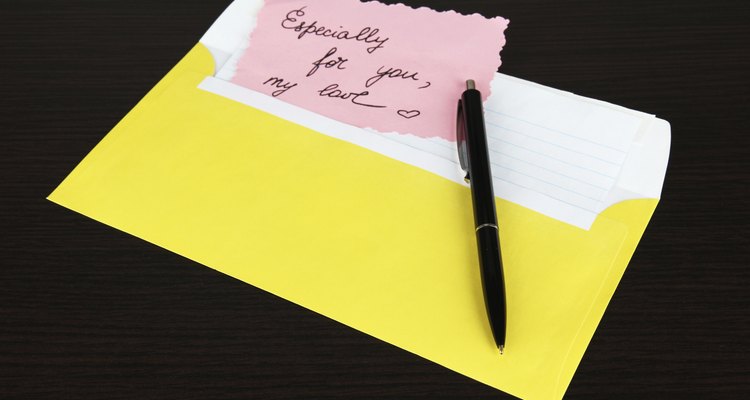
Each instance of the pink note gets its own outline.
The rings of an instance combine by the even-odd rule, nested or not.
[[[477,14],[466,16],[452,11],[439,12],[426,8],[414,9],[404,5],[386,5],[375,1],[364,3],[354,0],[305,1],[301,0],[266,0],[246,49],[239,59],[232,82],[275,97],[310,110],[359,127],[368,127],[384,132],[410,133],[422,137],[439,137],[455,141],[456,108],[467,79],[474,79],[485,98],[491,93],[489,83],[501,62],[499,53],[505,43],[504,31],[509,21],[499,17],[488,19]]]

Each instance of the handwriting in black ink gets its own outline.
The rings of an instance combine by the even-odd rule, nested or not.
[[[362,106],[378,108],[384,108],[387,106],[369,104],[360,102],[357,100],[361,97],[369,96],[369,91],[363,91],[358,93],[354,92],[350,92],[346,93],[339,89],[339,84],[331,84],[325,88],[317,91],[321,97],[339,98],[345,100],[351,99],[351,103]]]
[[[279,89],[273,92],[271,96],[276,97],[284,93],[293,87],[297,86],[297,83],[285,82],[284,79],[276,77],[271,77],[262,84],[264,85],[268,84]]]
[[[295,32],[299,32],[298,39],[302,39],[306,35],[310,34],[318,36],[333,38],[339,40],[353,40],[368,44],[375,43],[375,45],[367,48],[366,51],[371,54],[375,51],[384,47],[384,45],[389,39],[377,35],[381,31],[377,28],[365,27],[361,29],[359,33],[353,33],[346,30],[337,30],[328,28],[324,26],[318,26],[318,21],[308,22],[302,20],[298,22],[298,17],[305,17],[305,6],[301,8],[289,11],[280,25],[285,29],[293,30]],[[343,25],[338,27],[343,29]]]
[[[410,119],[420,115],[422,113],[418,110],[398,110],[397,113],[400,116],[407,119]]]
[[[386,69],[385,65],[377,69],[377,73],[371,77],[365,82],[365,86],[369,88],[384,78],[401,78],[407,80],[419,81],[418,72],[411,72],[397,68],[390,67]],[[427,81],[427,86],[420,87],[420,89],[427,87],[431,84]]]
[[[349,60],[338,56],[336,60],[328,58],[331,57],[336,53],[337,49],[336,47],[333,47],[321,58],[313,62],[313,68],[307,73],[306,77],[312,76],[321,66],[327,69],[335,67],[340,70],[347,69],[342,65]]]

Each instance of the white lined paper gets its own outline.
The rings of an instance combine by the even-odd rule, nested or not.
[[[606,208],[605,200],[614,188],[637,132],[654,117],[552,89],[497,73],[492,83],[492,94],[485,103],[485,120],[495,193],[499,197],[514,202],[585,229],[589,228],[600,211]],[[410,135],[391,135],[386,136],[397,142],[435,155],[459,168],[455,144],[438,138],[424,139]],[[459,183],[462,175],[452,178]]]

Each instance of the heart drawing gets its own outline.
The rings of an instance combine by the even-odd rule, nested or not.
[[[398,110],[397,113],[398,115],[407,119],[410,119],[420,115],[420,111],[416,110]]]

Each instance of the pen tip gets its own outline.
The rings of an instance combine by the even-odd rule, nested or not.
[[[475,81],[471,79],[470,79],[466,81],[466,86],[467,90],[475,89],[476,87]]]
[[[504,345],[499,345],[498,347],[500,355],[503,355],[504,351]]]

